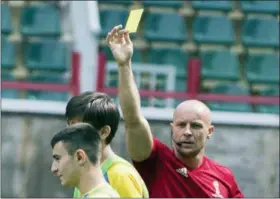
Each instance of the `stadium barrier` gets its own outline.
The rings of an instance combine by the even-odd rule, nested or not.
[[[18,81],[3,81],[1,87],[7,89],[28,90],[46,91],[63,92],[69,92],[74,95],[78,95],[80,93],[79,86],[79,76],[80,72],[79,70],[80,58],[80,54],[77,52],[72,52],[71,59],[72,57],[71,64],[71,79],[69,84],[62,84],[42,83],[38,83]]]
[[[279,97],[240,96],[236,96],[216,94],[205,94],[199,92],[200,70],[199,60],[195,59],[190,60],[188,69],[189,74],[188,83],[189,87],[187,93],[170,92],[154,91],[140,90],[140,95],[144,97],[152,96],[153,97],[172,98],[185,99],[193,98],[205,101],[211,100],[216,101],[246,102],[256,104],[279,104]],[[2,99],[2,112],[28,113],[37,114],[64,115],[66,106],[66,102],[61,102],[37,100],[17,99]],[[263,126],[279,127],[279,115],[273,114],[251,113],[225,112],[213,111],[213,123],[219,124],[236,125]],[[61,87],[55,84],[40,84],[16,82],[10,83],[6,82],[2,82],[2,87],[7,88],[13,88],[23,90],[30,89],[56,91],[72,91],[75,96],[79,91],[79,66],[80,58],[78,53],[73,53],[72,62],[72,80],[70,85],[65,85]],[[149,120],[162,121],[171,121],[172,119],[174,108],[164,108],[142,107],[142,112],[145,118]],[[106,59],[104,54],[99,54],[99,60],[97,86],[96,91],[105,92],[111,95],[117,95],[117,89],[111,88],[107,88],[104,86],[105,78],[105,71]]]
[[[188,99],[196,99],[204,101],[209,101],[232,102],[246,103],[259,104],[279,104],[279,97],[263,96],[244,96],[228,95],[222,94],[200,93],[200,60],[196,58],[191,58],[186,67],[188,71],[189,76],[186,82],[188,86],[188,91],[184,92],[155,91],[149,90],[140,90],[140,95],[144,97],[149,97],[172,98],[185,100]],[[104,86],[105,79],[105,75],[106,59],[105,55],[101,53],[99,56],[99,69],[97,86],[97,90],[101,92],[105,92],[112,95],[117,95],[117,88],[108,88]]]

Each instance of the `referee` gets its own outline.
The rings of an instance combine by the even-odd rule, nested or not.
[[[118,89],[121,108],[123,113],[126,131],[126,139],[128,150],[136,168],[139,172],[146,184],[151,198],[206,198],[210,197],[219,198],[241,198],[243,196],[230,169],[215,162],[205,156],[205,148],[207,140],[211,137],[214,131],[214,127],[211,123],[211,112],[207,106],[201,102],[196,100],[188,100],[179,104],[175,110],[172,123],[170,124],[171,130],[173,151],[165,145],[153,137],[149,124],[141,113],[140,96],[133,76],[131,59],[133,52],[133,45],[130,39],[129,32],[120,25],[113,28],[108,34],[106,40],[118,65],[119,85]]]

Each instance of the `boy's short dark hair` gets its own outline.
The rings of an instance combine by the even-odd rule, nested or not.
[[[74,96],[68,103],[66,109],[66,113],[65,115],[68,121],[76,117],[80,117],[82,121],[91,124],[95,128],[99,130],[106,125],[110,126],[111,130],[110,134],[106,140],[106,144],[110,144],[115,135],[118,128],[119,123],[120,119],[120,115],[119,110],[117,105],[107,94],[98,92],[85,92],[77,96]]]
[[[93,128],[90,124],[84,123],[78,123],[76,124],[75,124],[65,128],[59,132],[55,135],[54,136],[51,141],[51,146],[53,149],[55,145],[59,142],[63,142],[69,154],[70,155],[74,155],[75,152],[79,149],[80,149],[84,150],[92,164],[96,164],[100,157],[101,140],[97,130]]]

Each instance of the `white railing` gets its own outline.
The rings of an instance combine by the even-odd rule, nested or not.
[[[156,90],[156,86],[158,81],[158,75],[162,75],[166,77],[166,82],[165,80],[163,87],[164,85],[165,91],[174,91],[175,87],[175,83],[176,69],[174,66],[170,65],[145,64],[142,63],[133,63],[133,70],[135,81],[138,86],[142,84],[143,78],[140,76],[144,73],[149,74],[149,78],[146,83],[147,83],[150,90]],[[109,83],[112,79],[111,73],[117,73],[118,68],[115,62],[108,62],[106,66],[106,85],[109,85]],[[164,99],[159,101],[165,102],[164,103],[164,107],[173,107],[174,100],[172,99]],[[159,100],[153,97],[150,97],[149,100],[150,102],[150,106],[155,106],[155,105],[158,101]],[[116,78],[112,80],[116,81]]]
[[[36,100],[14,99],[2,99],[2,112],[15,113],[43,114],[58,115],[64,116],[67,102],[60,102],[48,101]],[[279,115],[273,114],[251,113],[224,112],[218,112],[214,111],[212,115],[214,125],[215,124],[240,125],[261,126],[275,127],[279,127]],[[158,108],[148,107],[141,109],[143,114],[145,118],[149,120],[166,121],[171,121],[173,116],[174,108]]]

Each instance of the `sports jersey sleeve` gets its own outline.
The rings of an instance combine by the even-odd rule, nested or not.
[[[154,178],[155,180],[156,174],[157,164],[162,157],[161,157],[163,153],[167,150],[168,150],[168,147],[166,146],[157,139],[155,138],[153,138],[153,144],[152,151],[149,157],[145,160],[140,162],[132,161],[134,166],[141,176],[146,184],[147,188],[150,189],[150,185],[153,181]]]
[[[237,184],[237,183],[233,175],[232,176],[232,183],[233,185],[231,189],[231,198],[244,198],[244,196],[241,191]]]
[[[229,190],[228,198],[244,198],[244,196],[241,191],[234,176],[234,174],[231,169],[228,168],[223,166],[222,169],[223,167],[223,172],[225,177],[224,177],[228,183],[230,185]]]
[[[164,148],[165,148],[165,145],[158,140],[159,139],[153,138],[153,144],[152,151],[150,155],[146,160],[139,162],[133,161],[133,164],[136,165],[147,164],[148,162],[155,161],[157,158],[159,154],[159,151]]]
[[[143,196],[143,191],[141,185],[137,180],[133,173],[126,170],[122,171],[122,168],[120,167],[115,167],[109,171],[109,180],[111,185],[119,194],[122,198],[142,198]],[[119,171],[115,172],[116,168]]]

